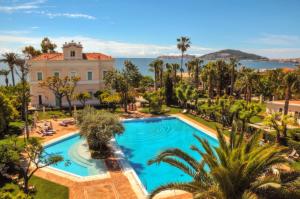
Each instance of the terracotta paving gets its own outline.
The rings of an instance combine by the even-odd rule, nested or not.
[[[119,167],[116,168],[111,166],[112,162],[118,161],[112,158],[105,161],[111,177],[109,178],[80,182],[43,170],[38,170],[35,175],[48,180],[65,186],[69,188],[69,198],[72,199],[139,199],[132,188],[128,178],[124,175]],[[49,136],[43,136],[34,131],[31,134],[31,136],[42,137],[42,142],[46,142],[51,140],[73,132],[78,131],[77,125],[70,125],[66,127],[59,126],[59,120],[57,121],[51,120],[53,127],[56,131],[55,135]],[[181,194],[181,195],[169,197],[156,197],[156,199],[189,199],[193,197],[189,194]],[[181,116],[193,122],[195,122],[182,114],[178,114]],[[118,165],[118,163],[114,163],[114,165]],[[203,126],[204,129],[208,127]]]

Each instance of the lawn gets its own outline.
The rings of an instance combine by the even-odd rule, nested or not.
[[[69,113],[68,113],[64,111],[56,110],[58,111],[46,111],[44,112],[40,111],[38,112],[38,116],[39,120],[43,120],[52,119],[53,117],[60,118],[65,118],[70,117]]]
[[[36,199],[65,199],[69,198],[69,191],[67,187],[54,183],[38,177],[34,176],[30,179],[30,180],[29,184],[35,186],[37,191],[31,196]],[[17,195],[20,190],[18,186],[16,184],[12,183],[6,183],[0,190],[5,190],[9,192],[15,196],[16,195]]]

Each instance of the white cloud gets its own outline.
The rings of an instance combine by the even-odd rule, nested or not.
[[[91,20],[95,20],[97,18],[95,17],[90,15],[79,13],[55,13],[44,11],[26,11],[25,13],[29,14],[33,13],[37,14],[44,15],[52,19],[58,17],[76,18],[82,18]]]
[[[131,43],[115,41],[111,41],[103,40],[95,38],[79,36],[75,36],[73,37],[51,37],[50,39],[56,43],[59,48],[56,50],[61,50],[60,47],[66,42],[73,40],[82,43],[85,52],[100,52],[105,53],[111,55],[115,57],[155,57],[161,55],[169,55],[180,54],[175,44],[173,45],[165,45],[147,44]],[[31,37],[11,35],[0,35],[0,46],[16,51],[21,52],[21,49],[26,45],[32,45],[38,48],[41,41],[43,37]],[[213,49],[201,47],[202,46],[192,46],[188,51],[189,54],[202,55],[206,53],[214,51]]]
[[[33,1],[25,3],[21,3],[10,5],[4,6],[0,6],[0,12],[12,13],[13,12],[20,11],[31,10],[39,8],[40,4],[44,3],[46,1],[42,0],[35,0],[37,1]]]
[[[253,39],[252,42],[261,44],[272,45],[290,45],[294,46],[295,45],[299,45],[300,43],[300,36],[294,35],[286,35],[268,34],[264,34],[259,38]]]

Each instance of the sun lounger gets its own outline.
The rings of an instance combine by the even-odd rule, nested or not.
[[[291,150],[293,151],[288,155],[288,158],[297,159],[299,158],[299,155],[295,149]]]
[[[185,109],[181,112],[183,113],[184,113],[184,114],[188,112],[187,109]]]
[[[69,125],[64,121],[62,121],[58,123],[60,124],[58,125],[66,127]]]

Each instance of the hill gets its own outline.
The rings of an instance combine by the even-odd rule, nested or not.
[[[233,57],[239,60],[268,60],[268,58],[264,57],[254,54],[252,54],[240,51],[241,50],[226,49],[225,50],[221,50],[213,53],[206,54],[200,57],[203,59],[208,60],[225,59],[227,59],[231,57]]]

